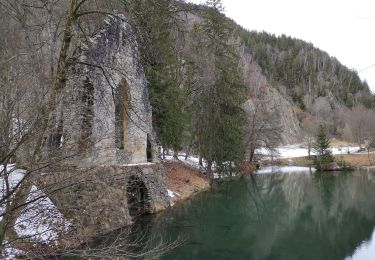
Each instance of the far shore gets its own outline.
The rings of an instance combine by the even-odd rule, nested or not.
[[[334,155],[336,163],[345,163],[345,164],[355,168],[368,167],[375,167],[375,154],[370,152],[370,156],[366,153],[357,153],[355,154],[350,154]],[[279,165],[286,165],[305,166],[310,167],[308,166],[313,166],[313,164],[312,155],[310,158],[307,156],[304,156],[300,157],[289,158],[275,159],[272,163]]]

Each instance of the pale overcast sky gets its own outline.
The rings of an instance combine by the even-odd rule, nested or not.
[[[264,31],[278,35],[283,34],[304,40],[336,57],[341,62],[348,67],[357,71],[362,79],[366,79],[373,92],[375,92],[375,0],[286,0],[223,0],[226,15],[230,17],[238,23],[249,30]],[[204,3],[204,0],[192,0],[189,2],[200,3]]]

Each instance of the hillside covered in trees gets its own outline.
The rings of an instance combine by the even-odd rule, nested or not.
[[[155,166],[170,152],[177,160],[179,152],[197,156],[205,174],[213,179],[215,169],[220,175],[245,162],[253,162],[259,149],[273,150],[281,144],[305,142],[310,144],[320,125],[324,125],[330,136],[362,144],[374,143],[375,115],[375,99],[366,82],[362,82],[356,72],[342,65],[338,60],[309,43],[283,35],[279,37],[263,32],[248,31],[226,17],[221,0],[208,0],[203,7],[177,0],[0,0],[0,177],[3,187],[0,200],[0,252],[15,235],[14,227],[19,214],[31,203],[27,199],[37,180],[42,184],[48,177],[45,172],[86,163],[89,151],[94,150],[90,163],[128,165],[155,162]],[[15,165],[23,170],[17,183],[10,178]],[[85,181],[79,180],[75,192],[81,191]],[[100,211],[100,218],[107,219],[109,212]],[[138,185],[141,181],[137,176],[130,180]],[[138,189],[122,191],[127,194],[135,194]],[[146,188],[142,187],[142,198],[147,197]],[[115,201],[107,198],[98,201],[105,202]],[[115,181],[110,180],[109,191]],[[160,157],[154,156],[160,149]]]
[[[7,140],[12,134],[14,115],[19,118],[15,121],[25,123],[17,138],[21,138],[23,130],[36,128],[43,135],[29,143],[29,147],[35,145],[38,151],[46,145],[45,140],[53,141],[53,137],[45,138],[51,127],[54,131],[53,136],[62,138],[64,132],[56,117],[47,114],[64,115],[63,107],[56,102],[63,97],[65,82],[74,71],[75,64],[79,64],[78,55],[82,47],[90,43],[92,37],[100,30],[107,15],[123,14],[131,25],[140,51],[141,60],[149,85],[154,127],[159,141],[164,148],[196,154],[210,162],[241,161],[245,155],[250,161],[255,150],[261,147],[271,149],[281,143],[295,143],[316,132],[315,125],[326,124],[331,136],[362,143],[369,137],[374,120],[372,111],[375,100],[366,82],[362,82],[356,72],[342,65],[338,60],[309,43],[283,35],[279,37],[263,32],[248,31],[223,15],[222,1],[209,0],[204,7],[175,0],[156,1],[152,0],[74,1],[46,1],[29,0],[15,3],[3,0],[1,11],[2,24],[1,28],[2,92],[2,111],[8,111],[1,117],[4,136],[1,141],[4,155],[11,146]],[[101,64],[96,64],[99,73],[106,73]],[[74,9],[66,15],[72,5]]]
[[[292,98],[294,102],[304,109],[303,96],[309,94],[315,98],[322,97],[331,96],[335,98],[337,102],[349,108],[359,105],[363,105],[367,108],[373,108],[374,104],[374,98],[370,91],[366,81],[361,81],[356,71],[351,70],[343,65],[335,58],[330,56],[325,52],[314,47],[312,43],[309,43],[283,35],[279,37],[263,32],[249,32],[240,28],[241,37],[244,41],[246,46],[251,49],[254,58],[262,69],[262,73],[271,81],[273,85],[282,84],[287,88],[287,92]]]

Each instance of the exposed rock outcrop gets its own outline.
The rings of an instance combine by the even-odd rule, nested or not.
[[[249,50],[243,45],[239,49],[241,66],[244,78],[244,82],[249,92],[250,98],[245,105],[247,107],[253,107],[255,102],[262,102],[267,111],[273,114],[274,122],[271,122],[279,128],[282,144],[289,144],[300,141],[301,130],[299,122],[292,103],[277,89],[271,86],[264,75],[262,73],[261,69],[257,63],[255,63]],[[253,110],[249,108],[245,109],[248,113],[248,118],[251,119],[252,114],[248,112]]]

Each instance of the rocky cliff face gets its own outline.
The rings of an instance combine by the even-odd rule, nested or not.
[[[297,116],[294,110],[294,106],[282,95],[279,92],[279,91],[273,88],[269,88],[265,96],[267,101],[267,107],[275,114],[278,119],[278,124],[280,127],[281,138],[282,144],[291,144],[299,142],[301,138],[301,131],[300,124],[298,120]]]
[[[266,110],[274,115],[273,117],[275,122],[273,122],[279,129],[282,144],[292,144],[300,141],[301,130],[299,121],[295,112],[293,103],[288,98],[285,94],[283,95],[278,89],[284,89],[282,85],[277,89],[271,85],[263,74],[261,69],[257,63],[254,60],[248,48],[242,44],[241,47],[237,48],[240,58],[240,62],[244,79],[244,82],[248,90],[250,99],[247,105],[254,106],[254,102],[262,102]],[[249,119],[252,115],[249,109],[246,109]]]

